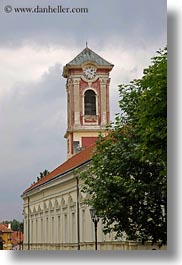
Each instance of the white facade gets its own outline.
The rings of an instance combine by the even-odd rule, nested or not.
[[[24,203],[24,249],[78,249],[79,245],[81,249],[94,249],[94,243],[95,239],[94,230],[94,225],[91,219],[89,209],[84,203],[84,195],[79,191],[79,195],[77,200],[78,189],[77,180],[73,170],[72,172],[58,177],[51,181],[28,192],[23,195]],[[115,240],[113,234],[106,236],[102,231],[102,223],[100,219],[98,226],[98,243]],[[80,191],[81,185],[79,182],[79,189]],[[83,166],[81,170],[83,170],[85,166]]]

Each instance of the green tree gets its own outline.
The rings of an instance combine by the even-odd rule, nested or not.
[[[50,172],[46,169],[42,172],[39,173],[41,174],[37,177],[37,181],[38,181],[43,178],[43,177],[48,175]]]
[[[11,224],[11,228],[13,231],[17,231],[21,228],[20,227],[21,222],[15,219],[9,221],[7,220],[3,221],[4,224]]]
[[[20,226],[20,222],[18,220],[14,219],[13,220],[11,223],[11,229],[15,231],[18,231]]]
[[[101,134],[99,141],[97,142],[95,152],[92,158],[92,164],[89,169],[82,174],[83,183],[83,191],[90,195],[86,203],[94,207],[97,214],[101,216],[105,226],[105,232],[116,231],[116,237],[122,237],[125,232],[128,239],[146,241],[151,239],[153,243],[158,242],[165,244],[167,240],[167,222],[166,218],[167,210],[167,186],[166,173],[167,163],[166,159],[167,149],[167,123],[166,119],[167,91],[167,49],[158,51],[157,55],[152,59],[152,63],[148,68],[144,70],[144,76],[140,79],[131,81],[129,84],[120,86],[120,102],[121,114],[116,115],[115,123],[108,130],[108,136],[104,138]]]

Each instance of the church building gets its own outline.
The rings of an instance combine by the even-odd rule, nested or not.
[[[99,133],[105,134],[105,130],[110,121],[109,98],[110,75],[113,65],[101,57],[86,46],[86,48],[72,60],[63,67],[63,77],[66,78],[67,104],[67,128],[65,136],[67,143],[67,157],[66,161],[51,172],[26,189],[22,195],[24,203],[24,242],[23,246],[24,250],[95,250],[95,232],[89,209],[84,203],[84,198],[88,195],[81,193],[81,181],[78,174],[86,169],[91,162],[96,139],[98,138]],[[97,240],[97,246],[98,250],[115,250],[152,249],[151,245],[143,246],[135,242],[124,241],[120,239],[115,240],[113,233],[105,235],[103,232],[103,225],[101,219],[98,221]]]

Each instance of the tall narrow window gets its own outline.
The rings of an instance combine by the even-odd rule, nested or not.
[[[34,243],[34,232],[33,234],[34,228],[34,223],[32,219],[31,224],[31,243]]]
[[[57,228],[58,234],[58,243],[60,243],[61,239],[61,225],[60,216],[58,216],[58,230]]]
[[[25,240],[24,238],[25,244],[28,240],[27,241],[28,229],[28,223],[29,222],[25,221],[24,232],[24,236]]]
[[[96,115],[96,95],[94,91],[92,90],[88,90],[85,92],[84,99],[84,114],[87,115]]]
[[[49,241],[49,221],[47,216],[46,221],[46,243],[50,242]]]
[[[68,243],[68,225],[67,214],[65,214],[64,217],[64,243]]]
[[[38,243],[38,220],[36,218],[35,227],[35,242]]]
[[[75,228],[75,214],[76,213],[72,212],[72,243],[75,243],[76,239],[75,238],[76,233]]]
[[[83,209],[82,212],[82,241],[85,242],[85,231],[86,233],[85,224],[85,209]]]
[[[45,242],[44,241],[44,231],[43,228],[44,230],[43,223],[43,219],[41,217],[41,243]]]
[[[51,243],[54,243],[54,217],[52,217],[52,223],[51,236]]]

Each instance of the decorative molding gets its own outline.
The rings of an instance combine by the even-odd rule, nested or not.
[[[80,83],[80,79],[82,78],[72,78],[73,85],[79,85]]]
[[[106,85],[108,80],[108,78],[100,77],[99,80],[101,85]]]

